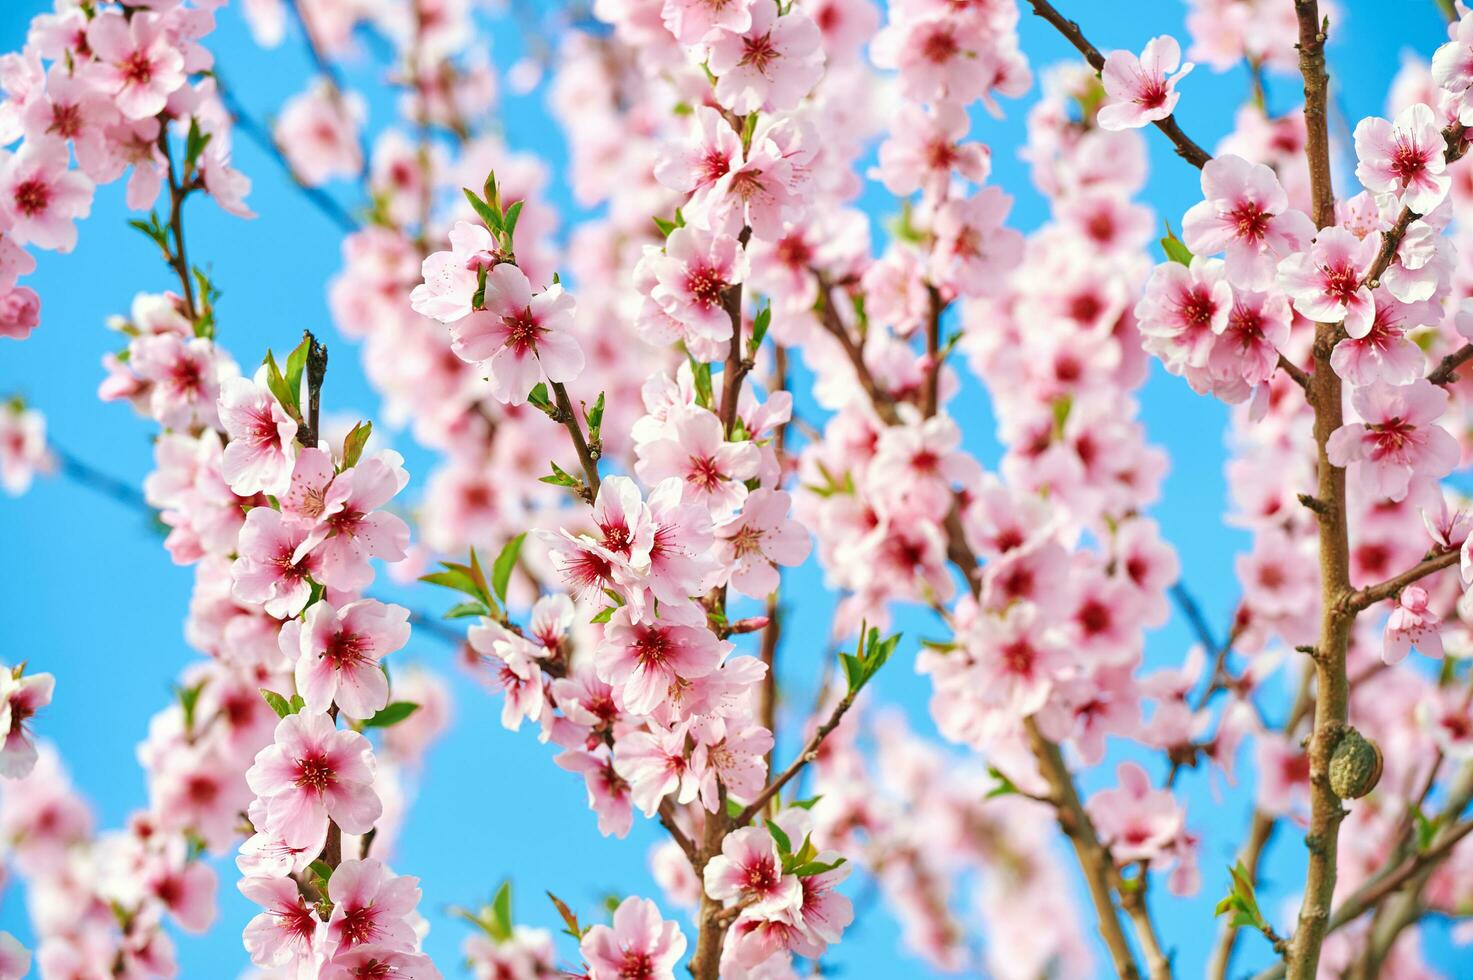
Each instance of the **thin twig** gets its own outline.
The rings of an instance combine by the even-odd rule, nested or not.
[[[1445,385],[1457,380],[1456,369],[1473,357],[1473,344],[1466,344],[1443,358],[1436,368],[1427,375],[1427,380],[1436,385]]]
[[[1083,34],[1078,24],[1066,18],[1047,0],[1029,0],[1034,12],[1057,29],[1085,58],[1096,72],[1102,71],[1105,64],[1105,57]],[[1168,116],[1152,123],[1171,141],[1180,157],[1199,169],[1212,159],[1211,155],[1183,132],[1173,116]]]
[[[1383,582],[1355,591],[1343,603],[1350,612],[1359,612],[1381,601],[1396,596],[1406,587],[1427,576],[1457,563],[1460,557],[1457,549],[1427,557],[1406,571]]]

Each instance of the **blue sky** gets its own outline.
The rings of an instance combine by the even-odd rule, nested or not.
[[[55,673],[58,696],[36,727],[61,748],[76,783],[94,803],[103,826],[116,826],[146,801],[134,750],[179,668],[195,656],[181,637],[192,572],[171,564],[157,534],[135,512],[64,479],[51,479],[18,500],[0,499],[1,660]],[[556,915],[540,895],[546,888],[589,910],[609,892],[657,894],[644,865],[659,828],[642,822],[624,843],[601,838],[585,805],[581,780],[553,768],[547,747],[498,726],[499,705],[462,681],[456,687],[456,726],[432,752],[396,861],[399,871],[421,876],[432,930],[427,948],[447,974],[454,974],[465,930],[444,909],[485,900],[504,876],[516,881],[520,920],[556,928]],[[20,392],[47,414],[54,442],[102,470],[137,485],[151,466],[150,425],[123,407],[96,401],[100,356],[118,345],[103,319],[126,308],[135,292],[170,286],[157,254],[126,224],[121,185],[102,190],[73,254],[40,256],[39,271],[26,282],[43,295],[43,325],[25,343],[0,342],[0,393]],[[239,137],[235,162],[256,182],[249,202],[262,217],[243,223],[200,201],[188,213],[190,257],[211,269],[224,295],[218,306],[222,341],[246,364],[267,347],[289,348],[305,327],[319,333],[334,351],[324,403],[332,410],[371,416],[377,403],[347,342],[333,331],[324,286],[340,265],[337,230],[296,195],[270,160]],[[1155,515],[1180,552],[1187,581],[1220,634],[1236,598],[1231,559],[1244,538],[1221,524],[1224,409],[1157,370],[1142,393],[1142,415],[1153,442],[1168,449],[1173,465]],[[1348,0],[1349,23],[1331,35],[1330,61],[1342,111],[1351,119],[1379,111],[1404,50],[1428,55],[1446,37],[1434,0]],[[1226,891],[1226,865],[1246,819],[1247,799],[1215,801],[1195,773],[1184,778],[1191,825],[1205,835],[1203,891],[1193,900],[1171,901],[1157,888],[1156,910],[1183,976],[1200,974],[1213,933],[1212,904]],[[267,53],[256,49],[235,12],[227,9],[210,44],[223,71],[252,113],[262,119],[309,78],[310,64],[298,43]],[[1181,5],[1143,0],[1065,3],[1098,48],[1138,48],[1152,35],[1168,31],[1185,40]],[[817,676],[831,602],[811,567],[791,578],[795,618],[785,637],[783,677],[799,704]],[[179,940],[183,977],[228,976],[246,965],[238,934],[251,908],[233,889],[234,867],[224,867],[221,923],[208,937]],[[1241,72],[1217,75],[1200,68],[1183,83],[1178,116],[1187,132],[1209,149],[1224,133],[1249,84]],[[994,147],[994,180],[1017,197],[1013,223],[1034,228],[1047,214],[1017,155],[1028,96],[999,121],[978,116],[978,135]],[[828,961],[852,976],[929,976],[898,950],[898,930],[884,914],[872,914]],[[503,125],[511,145],[543,154],[557,172],[566,155],[537,93],[503,99]],[[1146,201],[1173,222],[1197,196],[1197,175],[1151,132],[1153,177]],[[924,711],[929,684],[901,656],[876,681],[878,699],[902,706],[922,732],[934,733]],[[1263,903],[1272,910],[1302,873],[1298,841],[1284,833],[1269,853]],[[997,454],[984,394],[971,384],[954,408],[974,449],[991,465]],[[50,6],[49,0],[6,0],[0,7],[0,51],[20,48],[29,18]],[[1022,44],[1037,66],[1074,55],[1045,25],[1025,13]],[[1176,663],[1193,639],[1184,624],[1176,621],[1149,638],[1148,663]],[[12,885],[0,900],[0,926],[30,941],[19,890]],[[370,126],[393,113],[368,66],[347,73],[372,89]],[[449,672],[448,648],[419,636],[406,655]],[[1270,106],[1282,110],[1300,99],[1296,77],[1270,78]],[[514,32],[497,28],[492,56],[504,68],[520,53]],[[418,487],[428,459],[400,435],[395,445],[406,453]],[[1117,754],[1082,780],[1087,791],[1111,783]],[[1249,937],[1237,965],[1263,964],[1269,951]],[[567,217],[577,215],[566,188],[554,181],[550,196]],[[1455,956],[1439,931],[1432,956],[1447,969]],[[864,201],[879,216],[889,204],[873,190]],[[435,609],[442,598],[419,592],[414,603]]]

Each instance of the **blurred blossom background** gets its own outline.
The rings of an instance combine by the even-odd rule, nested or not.
[[[34,728],[58,747],[76,785],[94,803],[99,827],[117,826],[146,801],[135,752],[152,714],[173,697],[169,680],[192,656],[181,633],[193,571],[172,564],[151,521],[105,492],[57,473],[18,499],[0,499],[0,660],[56,675],[57,695]],[[655,821],[638,820],[627,842],[600,837],[580,778],[552,765],[553,747],[500,727],[498,701],[458,671],[451,646],[419,630],[394,667],[417,661],[452,679],[455,724],[427,757],[393,864],[421,879],[431,932],[424,946],[446,975],[455,975],[468,927],[450,908],[484,904],[505,877],[514,881],[517,922],[560,929],[546,889],[585,909],[612,895],[660,895],[647,866],[648,851],[665,837]],[[46,415],[56,447],[127,484],[138,486],[151,467],[150,421],[96,398],[101,356],[119,345],[103,322],[142,291],[169,287],[154,248],[126,224],[122,182],[101,189],[74,253],[38,253],[39,269],[25,281],[43,296],[42,327],[25,343],[0,343],[0,393],[19,393]],[[348,420],[380,414],[352,342],[335,332],[326,306],[326,282],[341,268],[339,229],[301,198],[280,169],[257,145],[238,134],[233,164],[251,177],[255,221],[239,221],[203,200],[188,211],[190,253],[220,287],[220,339],[248,366],[268,346],[282,354],[310,328],[332,351],[323,412]],[[1193,392],[1151,359],[1152,378],[1139,395],[1149,440],[1170,454],[1171,468],[1153,515],[1182,558],[1183,578],[1220,636],[1237,596],[1232,563],[1248,537],[1223,523],[1226,407]],[[1435,0],[1339,0],[1346,16],[1331,34],[1332,133],[1343,156],[1354,120],[1383,112],[1387,89],[1406,58],[1426,59],[1447,34]],[[499,115],[507,144],[542,159],[549,177],[545,195],[560,210],[561,234],[584,217],[565,183],[566,147],[546,108],[546,77],[531,59],[539,37],[576,13],[529,1],[480,13],[500,78]],[[1253,793],[1215,784],[1204,772],[1186,771],[1179,782],[1191,829],[1202,837],[1203,888],[1190,900],[1159,893],[1153,907],[1182,977],[1201,975],[1216,929],[1212,907],[1228,890],[1227,867],[1248,823]],[[790,611],[780,660],[785,725],[776,758],[787,759],[823,668],[834,601],[813,561],[787,575]],[[220,71],[253,117],[265,121],[313,75],[306,48],[295,37],[269,52],[256,45],[233,5],[208,41]],[[823,961],[837,976],[938,976],[902,949],[899,928],[858,874],[848,884],[859,920]],[[1152,0],[1062,1],[1099,48],[1138,50],[1147,38],[1167,32],[1186,42],[1183,4]],[[1048,211],[1019,156],[1030,95],[1005,104],[1004,120],[976,113],[973,135],[993,148],[992,182],[1017,198],[1009,224],[1026,232],[1045,221]],[[206,937],[177,935],[182,977],[231,977],[248,966],[239,936],[252,908],[234,889],[234,866],[221,861],[221,919]],[[911,609],[896,617],[903,651],[872,687],[870,709],[900,711],[920,734],[939,740],[926,709],[930,683],[911,669],[918,638],[941,632],[927,614]],[[1251,82],[1243,70],[1217,74],[1201,66],[1183,82],[1177,116],[1190,136],[1209,149],[1227,132]],[[1172,221],[1200,197],[1197,171],[1178,160],[1158,133],[1146,131],[1153,173],[1141,200]],[[394,96],[383,78],[382,47],[366,36],[342,69],[351,86],[366,95],[368,137],[395,117]],[[1269,850],[1258,895],[1266,913],[1279,920],[1302,880],[1304,851],[1297,834],[1281,833]],[[952,410],[975,454],[991,468],[999,456],[986,394],[969,373]],[[1020,36],[1036,72],[1077,55],[1051,29],[1025,11]],[[1180,613],[1147,640],[1146,670],[1181,663],[1195,636]],[[1424,930],[1426,960],[1452,977],[1473,977],[1473,966],[1435,917]],[[51,7],[48,0],[0,2],[0,51],[20,49],[31,17]],[[401,587],[380,577],[381,597],[437,613],[455,600],[428,587]],[[415,499],[434,458],[385,424],[378,435],[405,455]],[[1115,763],[1135,757],[1158,769],[1165,761],[1113,745],[1108,760],[1080,776],[1086,794],[1115,783]],[[21,885],[11,882],[0,899],[0,927],[32,945]],[[1268,75],[1267,104],[1279,112],[1302,99],[1298,76]],[[873,181],[859,202],[881,229],[894,208],[893,198]],[[1259,936],[1243,936],[1236,973],[1265,966],[1272,954]],[[975,918],[968,889],[960,889],[958,915]],[[1067,862],[1081,909],[1088,906],[1072,859]],[[820,411],[800,394],[798,412],[816,420]],[[1280,718],[1287,698],[1280,691],[1267,709]],[[1354,181],[1345,165],[1336,179],[1342,191]],[[1096,968],[1109,969],[1101,946]]]

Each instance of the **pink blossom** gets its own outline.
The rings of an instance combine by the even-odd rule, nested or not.
[[[1425,371],[1426,358],[1418,344],[1407,336],[1410,325],[1404,326],[1408,305],[1400,302],[1383,289],[1374,291],[1375,315],[1370,330],[1361,338],[1346,337],[1335,346],[1330,361],[1335,373],[1354,386],[1364,386],[1379,381],[1392,385],[1409,384]]]
[[[714,810],[719,799],[717,777],[733,799],[748,800],[755,798],[765,786],[767,775],[766,757],[775,744],[772,733],[761,725],[747,725],[739,730],[727,725],[723,719],[716,719],[702,735],[706,750],[706,772],[701,788],[701,796],[708,810]]]
[[[746,827],[727,834],[720,853],[709,860],[704,871],[705,892],[713,899],[725,902],[742,902],[746,912],[754,916],[771,917],[790,913],[801,906],[802,890],[798,876],[784,873],[777,845],[767,828]]]
[[[178,847],[151,859],[144,875],[145,887],[173,916],[184,931],[197,934],[207,932],[216,917],[215,894],[218,882],[216,873],[207,862],[198,859],[185,861],[185,848],[181,840]]]
[[[637,446],[636,472],[648,485],[676,476],[685,482],[684,500],[705,505],[714,518],[725,517],[741,505],[748,493],[744,482],[756,475],[760,459],[758,448],[751,442],[729,442],[725,440],[720,419],[706,409],[692,408],[673,413],[663,437]]]
[[[1338,226],[1321,230],[1309,250],[1292,255],[1281,262],[1279,268],[1279,285],[1289,293],[1294,308],[1305,317],[1320,322],[1333,323],[1343,320],[1348,334],[1356,338],[1365,336],[1371,328],[1375,309],[1371,290],[1361,282],[1378,248],[1378,241],[1374,236],[1361,240]]]
[[[1370,496],[1398,501],[1406,497],[1412,477],[1439,479],[1452,471],[1461,456],[1457,441],[1436,422],[1448,408],[1448,392],[1422,378],[1409,385],[1393,386],[1379,382],[1352,390],[1351,402],[1362,422],[1344,425],[1331,434],[1325,448],[1332,464],[1351,468],[1351,475]]]
[[[754,2],[750,7],[750,24],[744,31],[718,30],[707,39],[709,54],[706,67],[716,76],[715,97],[722,106],[739,115],[755,112],[785,112],[795,108],[822,76],[824,59],[820,32],[810,17],[801,8],[791,7],[780,17],[776,3]]]
[[[676,966],[685,952],[687,941],[676,923],[662,919],[653,901],[632,896],[623,900],[614,912],[611,926],[600,924],[592,926],[581,939],[579,949],[587,964],[589,980],[674,980]]]
[[[931,273],[936,283],[968,296],[978,296],[997,291],[1005,275],[1021,263],[1023,235],[1003,225],[1012,206],[1012,198],[995,185],[981,187],[972,197],[945,202],[937,212],[932,229],[935,238],[931,255]]]
[[[303,549],[309,535],[306,528],[286,522],[281,514],[268,506],[259,506],[249,512],[240,533],[237,557],[231,570],[234,583],[233,594],[241,602],[261,604],[268,614],[283,619],[298,615],[310,600],[313,579],[320,573],[321,561],[319,556]]]
[[[1227,329],[1233,307],[1233,296],[1222,261],[1196,256],[1188,267],[1173,261],[1157,265],[1134,312],[1147,348],[1158,355],[1173,373],[1184,373],[1186,369],[1206,367],[1218,335]]]
[[[313,551],[320,564],[320,581],[329,587],[346,590],[362,589],[373,581],[371,557],[393,563],[405,559],[410,534],[408,526],[398,515],[381,510],[409,481],[399,454],[389,449],[360,460],[357,465],[335,475],[330,456],[319,450],[302,450],[290,487],[282,499],[284,509],[312,523],[302,549]]]
[[[704,611],[697,607],[670,607],[661,609],[661,618],[646,622],[636,622],[630,606],[624,606],[614,612],[596,652],[595,662],[599,677],[620,691],[624,705],[631,712],[647,714],[668,696],[672,684],[705,676],[717,667],[730,644],[717,639],[706,625]]]
[[[46,673],[23,675],[20,667],[13,670],[0,665],[0,732],[5,736],[0,748],[0,776],[10,779],[23,779],[31,773],[37,763],[38,753],[28,729],[29,723],[36,713],[51,702],[55,682],[53,675]]]
[[[1115,861],[1122,866],[1137,861],[1153,861],[1163,856],[1184,831],[1185,815],[1169,790],[1152,788],[1149,777],[1141,767],[1133,763],[1122,763],[1117,770],[1120,787],[1097,792],[1088,800],[1087,809]]]
[[[0,406],[0,485],[9,495],[18,496],[26,492],[36,474],[49,471],[53,461],[47,448],[45,417],[38,411],[27,408],[16,402]]]
[[[40,298],[35,291],[27,287],[15,287],[0,295],[0,337],[23,340],[39,325],[40,311]]]
[[[1397,195],[1400,203],[1421,215],[1429,214],[1446,196],[1451,185],[1451,178],[1445,174],[1445,145],[1441,130],[1430,107],[1420,102],[1406,107],[1398,114],[1394,123],[1378,117],[1367,117],[1358,123],[1353,134],[1358,160],[1356,175],[1366,189],[1381,194]]]
[[[441,980],[442,976],[429,958],[422,953],[376,945],[362,945],[341,953],[325,965],[319,975],[320,980]]]
[[[696,106],[691,118],[692,124],[687,139],[662,141],[652,173],[660,183],[677,191],[698,194],[714,186],[742,163],[744,152],[740,135],[717,109],[707,105]]]
[[[572,382],[584,369],[584,353],[573,335],[574,299],[556,284],[533,296],[527,276],[515,265],[500,264],[487,273],[483,308],[455,321],[451,328],[453,350],[463,359],[472,363],[489,362],[491,390],[499,402],[520,406],[540,378],[553,382]]]
[[[547,705],[541,664],[536,659],[547,651],[494,620],[484,619],[468,631],[468,640],[471,648],[479,654],[489,672],[489,685],[504,695],[502,726],[512,731],[518,730],[523,719],[537,721]]]
[[[671,477],[661,481],[649,495],[648,504],[654,528],[649,551],[649,568],[644,584],[661,603],[680,604],[691,596],[703,594],[718,572],[718,562],[712,554],[713,533],[709,511],[705,506],[685,502],[683,498],[685,484],[679,477]]]
[[[267,389],[246,378],[228,378],[221,384],[218,408],[220,421],[229,438],[222,461],[222,474],[234,493],[243,496],[259,493],[280,494],[288,489],[295,460],[297,424]]]
[[[1452,39],[1437,48],[1431,60],[1430,71],[1432,81],[1439,87],[1454,93],[1463,93],[1473,86],[1473,19],[1465,16],[1459,18],[1452,31]]]
[[[1443,645],[1438,626],[1441,618],[1429,608],[1429,598],[1426,589],[1413,585],[1403,589],[1386,624],[1383,642],[1382,659],[1387,665],[1394,665],[1403,661],[1412,647],[1435,660],[1443,658]]]
[[[1201,184],[1205,199],[1188,210],[1182,220],[1183,241],[1195,253],[1208,255],[1225,251],[1227,278],[1238,287],[1264,291],[1272,284],[1278,260],[1305,248],[1314,236],[1314,225],[1303,212],[1289,208],[1287,195],[1272,169],[1231,154],[1216,157],[1203,166]]]
[[[746,255],[734,236],[688,227],[674,229],[666,240],[664,254],[655,254],[650,265],[653,281],[651,296],[664,312],[699,336],[714,341],[729,340],[732,330],[731,318],[724,305],[725,290],[745,279],[748,264]]]
[[[96,59],[86,67],[87,74],[101,90],[109,94],[120,111],[130,119],[141,119],[157,115],[164,109],[169,96],[186,83],[184,59],[167,33],[163,15],[143,12],[128,18],[115,11],[104,11],[92,20],[86,29],[86,42]]]
[[[349,949],[370,945],[381,945],[396,949],[410,950],[416,946],[418,938],[411,919],[419,902],[418,878],[394,875],[382,862],[373,859],[353,860],[344,860],[334,871],[327,886],[333,909],[325,934],[325,951],[334,958]]]
[[[337,730],[327,714],[298,713],[285,716],[276,727],[274,743],[261,751],[245,776],[252,790],[265,801],[267,827],[289,843],[321,839],[329,817],[347,834],[366,834],[382,814],[382,804],[373,786],[374,772],[372,752],[367,739],[355,731]]]
[[[357,720],[368,719],[388,704],[388,681],[379,663],[385,655],[401,649],[409,638],[408,609],[395,605],[386,605],[370,598],[348,603],[336,611],[326,600],[311,605],[302,621],[292,620],[283,625],[279,639],[283,655],[295,661],[296,686],[310,712],[326,712],[335,702],[345,717]]]
[[[305,92],[294,95],[283,104],[274,128],[274,140],[286,156],[294,176],[307,186],[319,186],[333,179],[356,176],[364,166],[357,128],[363,113],[362,100],[355,95],[345,95],[323,78]]]
[[[13,936],[7,932],[0,932],[0,978],[7,980],[20,980],[29,975],[33,955]]]
[[[596,813],[599,831],[606,836],[612,835],[621,839],[627,835],[632,825],[632,810],[629,784],[617,772],[608,754],[574,750],[560,754],[555,760],[558,766],[566,770],[584,774],[587,791],[588,804]]]
[[[235,365],[227,360],[222,363],[213,342],[204,338],[182,338],[174,333],[139,337],[131,346],[132,354],[131,365],[140,378],[150,383],[150,412],[163,426],[185,430],[207,425],[215,428],[221,373],[234,373]]]
[[[665,798],[673,795],[673,802],[682,805],[692,802],[702,790],[704,766],[687,751],[687,726],[680,725],[671,731],[656,726],[624,735],[614,745],[613,770],[627,783],[631,801],[647,816],[653,816]]]
[[[729,569],[729,582],[737,592],[755,598],[763,598],[776,589],[779,583],[778,565],[798,566],[807,559],[812,545],[808,534],[801,524],[788,517],[792,497],[785,492],[760,488],[747,495],[740,515],[716,529],[717,559]]]
[[[480,272],[489,272],[497,263],[497,251],[490,233],[484,226],[461,220],[456,222],[449,233],[450,250],[434,252],[424,259],[422,267],[423,282],[413,288],[410,297],[411,308],[422,315],[449,324],[472,313],[474,295],[478,289]]]
[[[8,221],[6,240],[17,245],[34,244],[40,248],[67,253],[76,245],[77,231],[73,221],[87,217],[90,212],[94,183],[82,174],[69,169],[69,155],[64,141],[43,137],[27,141],[14,153],[0,150],[0,212]]]
[[[1096,116],[1100,127],[1108,131],[1138,128],[1170,116],[1180,96],[1174,86],[1195,67],[1189,62],[1179,68],[1181,54],[1178,42],[1168,35],[1161,35],[1147,42],[1139,57],[1128,51],[1116,50],[1107,54],[1101,75],[1106,97]]]
[[[302,896],[295,881],[287,877],[250,876],[243,879],[237,884],[243,895],[264,909],[247,924],[244,933],[245,947],[253,963],[261,967],[286,967],[294,969],[301,965],[311,963],[318,950],[319,936],[325,929],[315,911]]]
[[[907,195],[920,190],[933,199],[943,196],[955,172],[978,186],[985,181],[991,170],[991,152],[985,144],[964,141],[971,128],[971,122],[963,108],[951,103],[942,103],[928,110],[910,103],[903,103],[896,114],[890,137],[880,145],[878,174],[888,190],[897,195]]]

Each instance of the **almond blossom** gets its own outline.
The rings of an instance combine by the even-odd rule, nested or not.
[[[742,31],[724,30],[713,32],[706,42],[710,52],[707,64],[716,78],[715,97],[722,106],[741,116],[754,111],[777,112],[793,109],[811,89],[824,71],[819,29],[801,8],[791,8],[779,17],[777,5],[754,1],[750,7],[750,25]]]
[[[1445,198],[1451,185],[1451,178],[1445,175],[1444,140],[1432,109],[1424,103],[1416,103],[1403,110],[1393,122],[1374,117],[1363,119],[1356,126],[1354,138],[1358,161],[1356,176],[1368,191],[1396,196],[1403,205],[1422,215],[1428,214]]]
[[[335,703],[347,719],[368,719],[388,704],[389,684],[380,663],[383,657],[402,648],[409,638],[408,609],[394,605],[386,605],[370,598],[351,602],[336,610],[325,601],[312,604],[300,622],[292,620],[284,624],[278,637],[284,655],[295,662],[296,686],[310,712],[324,712]]]
[[[289,843],[320,840],[330,819],[349,834],[367,833],[382,814],[382,804],[373,787],[372,753],[368,741],[357,732],[336,729],[327,714],[295,713],[283,718],[276,729],[274,744],[262,750],[245,776],[251,788],[265,803],[265,819],[270,832],[279,834]]]
[[[1412,478],[1429,477],[1436,480],[1448,474],[1456,466],[1461,452],[1452,436],[1437,423],[1448,403],[1448,393],[1421,378],[1408,385],[1394,386],[1379,382],[1352,390],[1351,403],[1362,422],[1346,424],[1331,434],[1325,448],[1333,464],[1350,468],[1351,476],[1369,494],[1398,501],[1406,497]]]
[[[1278,260],[1304,249],[1314,236],[1314,228],[1306,214],[1288,207],[1288,197],[1272,169],[1231,154],[1216,157],[1202,168],[1201,184],[1205,199],[1188,210],[1182,220],[1183,241],[1195,254],[1225,253],[1227,277],[1236,286],[1263,291],[1271,285]]]
[[[1295,253],[1282,261],[1279,268],[1279,283],[1289,295],[1295,310],[1307,318],[1321,322],[1344,322],[1347,333],[1354,338],[1365,337],[1374,321],[1375,306],[1371,289],[1361,282],[1378,248],[1375,238],[1359,239],[1344,229],[1333,227],[1321,230],[1308,250]]]
[[[1101,76],[1107,98],[1098,115],[1099,125],[1106,130],[1137,128],[1171,116],[1180,97],[1174,86],[1194,68],[1191,62],[1182,65],[1179,43],[1169,35],[1161,35],[1147,42],[1139,57],[1128,51],[1112,51],[1106,57]]]
[[[1385,663],[1392,665],[1403,661],[1412,647],[1425,655],[1437,659],[1443,658],[1443,644],[1439,629],[1439,616],[1429,609],[1429,597],[1425,589],[1414,585],[1403,590],[1397,601],[1397,605],[1387,620],[1383,641],[1382,658]]]
[[[676,966],[688,945],[677,923],[662,919],[656,904],[646,899],[630,897],[623,900],[614,911],[612,925],[595,924],[580,940],[579,950],[587,962],[589,980],[674,980]]]
[[[454,350],[464,361],[486,365],[493,395],[501,402],[522,405],[539,379],[557,383],[574,381],[584,369],[584,353],[571,332],[574,315],[574,300],[557,283],[533,296],[527,276],[515,265],[499,264],[486,275],[484,306],[455,321],[450,328]]]

